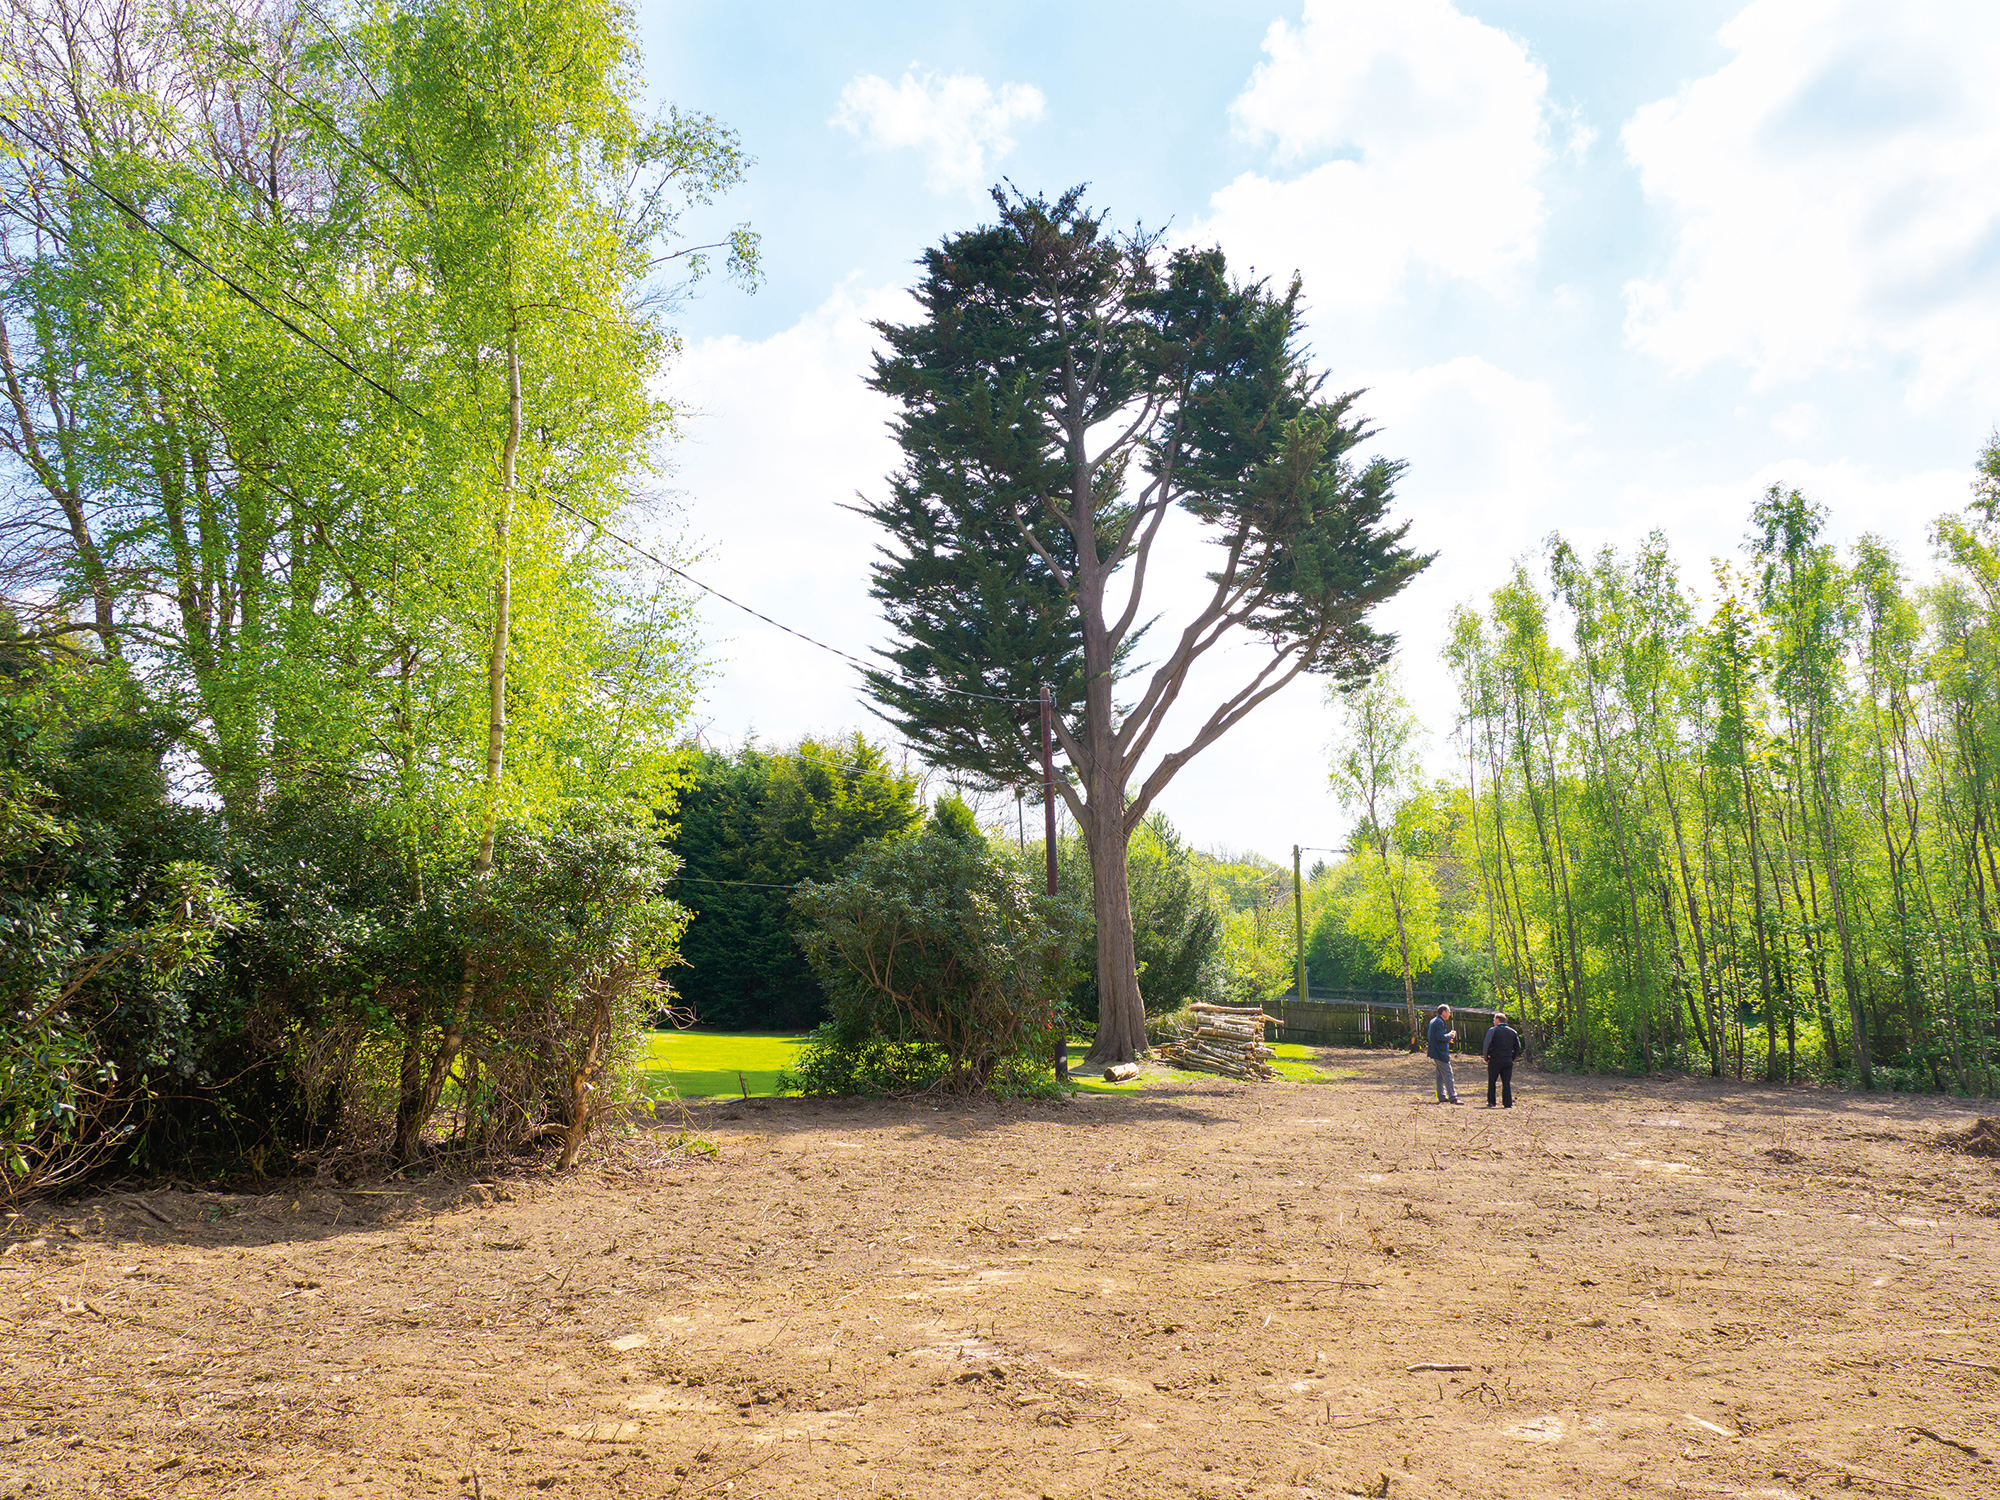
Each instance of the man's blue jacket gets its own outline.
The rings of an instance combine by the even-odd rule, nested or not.
[[[1449,1022],[1443,1016],[1434,1016],[1430,1022],[1428,1030],[1428,1055],[1435,1059],[1448,1059],[1450,1055],[1448,1034],[1451,1029]]]

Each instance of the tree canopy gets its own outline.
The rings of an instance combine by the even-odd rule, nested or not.
[[[900,638],[868,681],[885,717],[936,762],[999,787],[1033,784],[1039,690],[1049,688],[1066,772],[1059,785],[1091,849],[1101,1020],[1092,1060],[1125,1060],[1143,1044],[1144,1006],[1135,969],[1125,845],[1179,768],[1302,673],[1354,680],[1374,670],[1393,644],[1367,618],[1426,565],[1388,514],[1399,463],[1355,454],[1372,433],[1353,408],[1359,393],[1327,396],[1302,347],[1302,286],[1233,280],[1220,250],[1166,250],[1157,234],[1117,234],[1076,188],[1053,201],[995,189],[996,223],[949,236],[923,256],[916,323],[876,325],[885,343],[870,384],[895,400],[904,462],[883,497],[864,506],[892,541],[872,587]],[[1148,630],[1147,571],[1168,516],[1190,520],[1212,550],[1204,601],[1143,672],[1135,659]],[[1262,661],[1171,750],[1155,743],[1196,662],[1222,641],[1260,644]]]

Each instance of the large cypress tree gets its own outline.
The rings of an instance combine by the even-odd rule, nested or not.
[[[1156,234],[1116,235],[1076,188],[1052,203],[996,188],[998,223],[951,236],[923,256],[917,323],[876,325],[887,344],[870,384],[900,403],[897,431],[906,458],[885,499],[866,507],[894,542],[875,570],[874,592],[902,637],[870,682],[885,717],[940,763],[997,787],[1029,784],[1036,731],[1034,699],[1045,683],[1057,702],[1056,733],[1068,767],[1059,788],[1090,845],[1101,1021],[1092,1062],[1127,1061],[1144,1043],[1144,1011],[1136,971],[1126,872],[1127,840],[1179,768],[1302,672],[1356,681],[1382,663],[1394,643],[1366,618],[1425,566],[1387,515],[1399,462],[1348,456],[1372,431],[1351,409],[1357,392],[1327,399],[1301,347],[1301,287],[1232,281],[1220,250],[1165,250]],[[1214,546],[1208,597],[1141,680],[1128,656],[1144,627],[1148,561],[1167,515],[1189,516]],[[1269,647],[1264,662],[1178,746],[1161,754],[1154,743],[1195,662],[1221,642],[1249,636]],[[1113,697],[1127,676],[1140,691],[1125,705]]]

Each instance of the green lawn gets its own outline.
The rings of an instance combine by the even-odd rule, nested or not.
[[[658,1031],[648,1033],[641,1065],[647,1080],[663,1088],[669,1085],[684,1099],[697,1099],[739,1095],[744,1085],[751,1096],[776,1094],[778,1071],[791,1066],[807,1039],[804,1035],[775,1033],[718,1033],[694,1031]]]
[[[648,1080],[663,1091],[669,1085],[684,1099],[738,1097],[745,1085],[751,1096],[776,1094],[778,1073],[791,1065],[807,1037],[793,1034],[660,1031],[648,1033],[641,1066]],[[1273,1065],[1281,1076],[1294,1081],[1322,1082],[1341,1075],[1313,1065],[1313,1049],[1297,1044],[1277,1043]],[[1083,1070],[1088,1041],[1072,1040],[1067,1049],[1073,1084],[1083,1093],[1136,1094],[1147,1077],[1117,1086]],[[1175,1071],[1155,1063],[1148,1072]]]

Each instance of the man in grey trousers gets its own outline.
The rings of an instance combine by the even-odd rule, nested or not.
[[[1449,1005],[1440,1005],[1428,1028],[1428,1053],[1435,1063],[1437,1096],[1438,1103],[1461,1104],[1456,1094],[1451,1061],[1450,1045],[1456,1038],[1456,1032],[1451,1027],[1451,1011]]]

